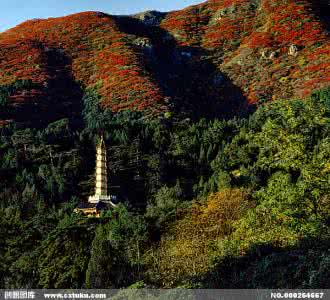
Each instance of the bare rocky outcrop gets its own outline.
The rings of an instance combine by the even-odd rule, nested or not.
[[[272,60],[276,57],[276,52],[274,51],[272,51],[269,56],[269,59]]]
[[[166,13],[155,11],[146,11],[141,13],[133,15],[132,16],[132,17],[140,20],[145,24],[151,26],[158,26],[165,17],[166,15]]]
[[[263,59],[267,59],[267,51],[266,50],[262,50],[261,53],[261,58]]]
[[[153,46],[150,40],[151,39],[145,38],[138,38],[133,41],[133,44],[137,46],[143,50],[147,52],[152,52],[153,50]]]
[[[225,78],[223,74],[219,73],[215,73],[212,79],[212,83],[213,85],[218,87],[222,85],[225,81]]]
[[[270,52],[266,50],[262,50],[261,53],[261,58],[267,60],[273,60],[276,56],[276,52],[274,51],[270,51]]]
[[[187,58],[191,59],[190,58],[192,57],[192,53],[187,51],[181,51],[181,56]]]
[[[236,9],[234,5],[231,6],[223,9],[218,10],[213,16],[210,22],[210,25],[217,23],[219,21],[224,17],[235,12],[235,8]]]
[[[292,44],[289,48],[288,53],[288,55],[296,57],[298,54],[298,49],[296,45]]]

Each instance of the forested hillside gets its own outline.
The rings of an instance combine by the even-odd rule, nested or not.
[[[330,176],[330,108],[328,19],[322,1],[260,0],[213,0],[179,11],[166,13],[148,12],[130,16],[111,16],[103,13],[89,12],[53,19],[28,21],[0,34],[0,287],[5,288],[160,288],[329,288],[330,269],[329,246]],[[94,192],[95,147],[101,131],[104,135],[108,151],[110,192],[121,200],[117,208],[102,212],[101,218],[89,218],[73,213],[74,208]]]
[[[32,80],[33,86],[18,89],[9,94],[7,111],[0,115],[0,119],[28,122],[33,117],[33,126],[37,125],[37,120],[47,122],[81,113],[81,97],[86,89],[96,89],[101,97],[102,107],[109,108],[114,112],[127,109],[157,115],[170,111],[176,114],[197,118],[241,115],[254,109],[255,105],[273,100],[308,96],[314,90],[326,86],[329,79],[329,55],[328,19],[324,18],[322,11],[326,11],[327,1],[259,0],[213,0],[179,11],[166,13],[151,12],[129,17],[109,15],[97,12],[86,12],[65,17],[42,20],[36,19],[28,21],[0,34],[0,86],[10,87],[20,80]]]

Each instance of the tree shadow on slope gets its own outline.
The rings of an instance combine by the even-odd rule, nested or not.
[[[328,279],[330,275],[330,271],[329,250],[330,242],[329,238],[307,238],[299,242],[296,246],[287,248],[279,248],[269,245],[255,246],[250,252],[243,256],[238,258],[227,258],[220,263],[202,279],[202,284],[204,288],[259,288],[321,288],[329,288],[330,286]]]
[[[167,105],[178,115],[194,119],[198,119],[204,117],[209,119],[222,117],[223,118],[231,118],[235,116],[241,117],[255,109],[255,108],[247,104],[247,100],[242,91],[239,87],[234,85],[226,75],[220,72],[210,59],[210,53],[201,47],[181,46],[176,42],[174,37],[167,31],[157,26],[146,25],[142,21],[129,17],[120,16],[113,17],[121,31],[127,34],[136,36],[130,40],[133,47],[140,56],[144,64],[145,69],[151,74],[165,96],[171,99]]]
[[[72,61],[70,57],[68,57],[62,49],[50,48],[45,48],[45,56],[48,76],[50,78],[48,82],[47,90],[49,105],[54,105],[54,111],[52,108],[52,112],[59,117],[68,117],[74,122],[80,122],[82,114],[82,103],[83,91],[80,85],[75,80],[73,77],[72,66]],[[49,115],[50,118],[53,117]]]
[[[41,68],[46,72],[47,80],[37,88],[41,95],[36,95],[20,107],[16,108],[15,116],[16,120],[32,127],[41,127],[59,119],[65,118],[69,118],[72,123],[81,124],[82,101],[83,91],[80,85],[74,79],[72,73],[72,60],[65,53],[63,49],[54,48],[48,47],[40,43],[35,44],[42,51],[43,55]]]
[[[320,19],[323,24],[328,32],[329,34],[330,30],[330,2],[327,0],[312,0],[310,1],[311,3],[312,11],[315,16]]]

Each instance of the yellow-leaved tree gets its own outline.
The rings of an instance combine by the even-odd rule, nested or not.
[[[252,204],[249,200],[248,194],[243,190],[237,188],[235,189],[226,189],[216,193],[209,195],[206,202],[195,201],[185,215],[180,219],[168,226],[168,229],[162,237],[158,248],[148,253],[146,257],[148,263],[153,264],[150,279],[159,281],[165,288],[179,284],[184,284],[183,278],[187,279],[204,274],[210,270],[211,264],[209,259],[212,255],[213,245],[216,240],[230,234],[232,230],[232,223],[240,218]]]

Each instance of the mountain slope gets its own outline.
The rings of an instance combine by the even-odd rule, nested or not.
[[[316,4],[311,1],[303,1],[281,0],[274,1],[264,0],[257,1],[247,0],[222,0],[218,1],[209,1],[200,5],[190,7],[182,11],[170,13],[160,26],[172,32],[181,45],[200,46],[210,51],[212,60],[218,68],[232,79],[235,84],[242,88],[250,103],[255,103],[272,99],[301,96],[306,96],[313,90],[326,86],[329,80],[330,52],[330,43],[325,26],[313,12],[313,8],[326,7],[326,1],[320,1]],[[296,50],[289,54],[289,49]]]
[[[0,34],[0,86],[7,86],[23,79],[30,79],[33,83],[33,88],[17,90],[9,95],[8,105],[15,108],[12,114],[1,112],[0,119],[26,119],[26,111],[32,116],[34,111],[36,119],[54,119],[75,113],[79,115],[81,98],[86,88],[98,90],[102,100],[101,106],[115,112],[124,109],[138,110],[156,114],[170,110],[193,117],[231,116],[243,113],[259,103],[280,98],[303,97],[328,84],[330,60],[330,41],[325,25],[317,15],[324,2],[283,0],[211,0],[182,10],[168,13],[149,12],[127,17],[116,17],[96,12],[87,12],[60,18],[27,21],[12,29]]]
[[[87,12],[62,18],[43,20],[36,20],[28,21],[0,35],[1,55],[2,59],[0,64],[1,72],[0,81],[2,85],[12,83],[19,79],[30,79],[35,83],[40,84],[39,93],[43,96],[49,93],[49,86],[56,85],[57,89],[50,97],[56,97],[60,94],[70,93],[70,88],[62,83],[56,84],[56,81],[67,73],[66,77],[71,76],[69,80],[81,83],[83,87],[98,87],[99,92],[103,99],[102,105],[105,107],[110,106],[115,112],[123,108],[132,107],[141,111],[145,106],[156,109],[162,99],[161,93],[143,67],[134,53],[125,40],[126,36],[118,30],[114,20],[105,14],[92,12]],[[17,95],[11,98],[18,106]]]

